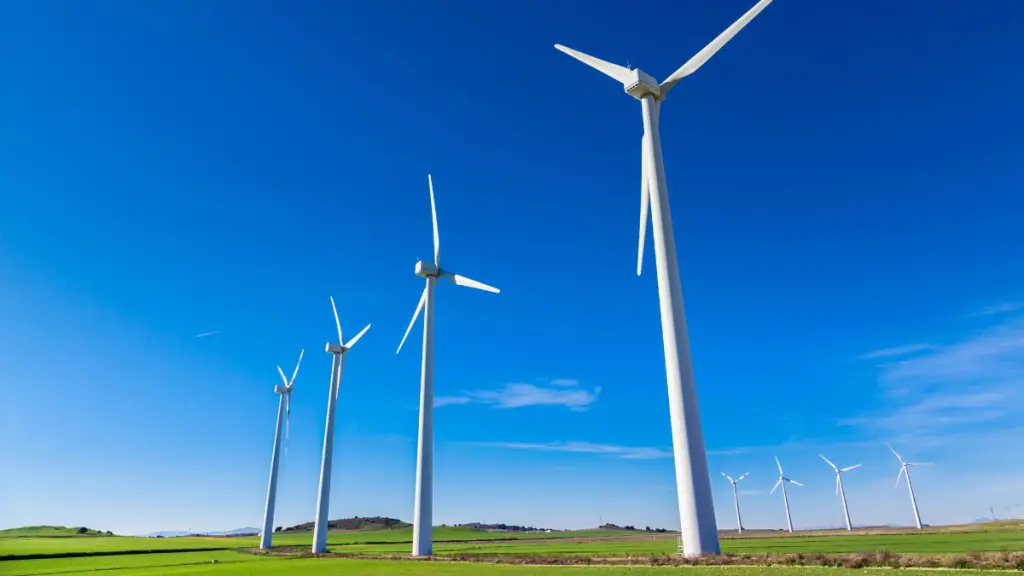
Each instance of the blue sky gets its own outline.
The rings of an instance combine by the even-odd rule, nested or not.
[[[282,469],[277,525],[309,521],[314,511],[330,362],[322,347],[334,331],[328,296],[334,295],[347,333],[374,325],[347,360],[339,405],[332,516],[385,515],[411,519],[419,379],[419,331],[399,357],[393,354],[422,289],[413,264],[432,253],[426,175],[433,173],[446,265],[503,290],[499,296],[443,284],[438,291],[436,341],[436,478],[435,522],[497,521],[559,527],[590,527],[600,521],[678,527],[653,256],[640,279],[635,274],[641,107],[610,80],[553,49],[557,42],[664,78],[748,8],[748,0],[657,2],[650,19],[625,2],[558,3],[384,2],[30,2],[0,6],[0,257],[0,362],[8,409],[1,421],[0,527],[43,523],[93,526],[125,533],[257,526],[262,515],[276,407],[276,364],[287,368],[307,349],[294,394],[289,452]],[[721,526],[733,526],[728,485],[717,472],[744,473],[744,518],[750,527],[781,527],[785,520],[778,494],[769,496],[777,454],[792,477],[808,485],[791,492],[796,527],[840,525],[841,509],[819,450],[841,465],[865,463],[846,479],[854,523],[911,523],[906,493],[892,488],[898,468],[883,442],[893,441],[906,457],[938,464],[913,471],[925,523],[971,521],[989,510],[1024,515],[1024,464],[1009,458],[1024,432],[1012,415],[1024,409],[1024,201],[1021,25],[1024,5],[869,1],[847,4],[778,0],[697,73],[675,88],[662,110],[661,129],[700,400]]]

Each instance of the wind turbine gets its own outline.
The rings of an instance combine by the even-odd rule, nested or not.
[[[329,525],[329,507],[334,438],[335,416],[338,394],[342,372],[344,356],[370,328],[369,324],[346,344],[343,338],[342,331],[333,297],[330,297],[337,329],[338,343],[327,342],[325,351],[333,355],[332,370],[328,402],[316,514],[312,549],[312,553],[322,553],[326,551],[327,534]]]
[[[643,117],[641,206],[637,274],[641,273],[649,207],[652,215],[655,253],[677,486],[681,525],[681,535],[686,557],[720,553],[710,480],[693,375],[685,316],[658,125],[661,102],[673,86],[698,69],[767,6],[772,0],[760,0],[757,4],[660,84],[646,72],[613,64],[557,44],[556,48],[622,83],[627,93],[641,101]]]
[[[844,488],[842,483],[841,474],[848,471],[852,470],[861,466],[861,464],[858,464],[840,469],[836,466],[824,456],[819,453],[819,456],[836,472],[836,494],[841,496],[843,506],[845,523],[847,530],[852,530],[852,526],[848,509]]]
[[[749,475],[748,471],[735,480],[723,472],[720,473],[731,483],[733,492],[738,529],[739,534],[743,534],[743,528],[738,498],[737,483]]]
[[[286,378],[279,365],[277,369],[284,384],[275,386],[274,392],[280,395],[270,475],[260,547],[262,549],[271,549],[278,474],[280,459],[280,455],[282,424],[285,424],[285,435],[287,439],[290,423],[290,401],[295,379],[305,350],[302,350],[290,380]]]
[[[887,444],[889,448],[902,464],[896,482],[896,487],[898,487],[901,477],[906,476],[907,483],[915,519],[916,527],[922,530],[922,525],[911,480],[909,469],[910,466],[931,465],[935,463],[927,462],[907,462],[894,450],[892,446]]]
[[[781,486],[785,507],[788,531],[792,534],[793,530],[787,491],[786,483],[791,483],[800,486],[805,486],[797,481],[785,477],[781,464],[776,455],[775,459],[779,470],[779,477],[776,483],[770,492],[771,495],[775,490]]]
[[[445,270],[441,268],[439,237],[435,202],[431,176],[427,174],[430,194],[433,229],[434,263],[419,261],[415,264],[415,274],[424,278],[426,284],[411,321],[395,354],[399,353],[421,312],[424,314],[421,377],[421,392],[419,416],[419,426],[414,511],[412,556],[430,555],[432,551],[432,507],[433,433],[433,345],[434,293],[436,281],[441,275],[457,285],[498,293],[498,289]]]

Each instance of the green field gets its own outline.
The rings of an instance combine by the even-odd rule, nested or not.
[[[149,538],[116,536],[108,537],[97,536],[65,538],[43,537],[0,537],[0,558],[15,556],[47,554],[108,552],[115,551],[148,551],[250,548],[258,547],[258,537],[240,537],[236,538],[214,537]],[[433,542],[464,542],[470,540],[531,539],[557,537],[566,538],[622,536],[623,532],[602,530],[588,530],[553,533],[500,533],[464,528],[440,527],[434,529]],[[329,534],[328,541],[331,546],[357,545],[370,546],[412,542],[412,528],[403,528],[394,530],[335,532]],[[273,542],[275,546],[312,546],[312,537],[311,533],[288,534],[274,534]]]
[[[838,568],[800,567],[665,567],[646,567],[582,566],[563,567],[407,561],[328,559],[299,558],[295,559],[267,558],[231,551],[99,557],[51,560],[6,561],[0,564],[0,574],[7,576],[30,576],[52,574],[109,574],[113,576],[155,576],[164,574],[204,576],[257,575],[278,575],[331,576],[343,574],[357,576],[424,575],[439,576],[503,575],[524,576],[545,575],[598,574],[609,576],[656,576],[685,573],[690,576],[863,576],[863,571]],[[980,576],[987,573],[979,571],[928,571],[931,576]]]
[[[514,574],[589,573],[638,575],[704,571],[721,576],[785,571],[787,576],[831,574],[848,569],[809,566],[797,567],[716,566],[712,567],[558,566],[299,557],[255,555],[248,552],[257,545],[257,538],[188,537],[159,539],[75,534],[78,530],[46,527],[0,532],[0,575],[86,574],[100,571],[116,576],[170,574],[292,574]],[[761,532],[750,537],[721,539],[723,552],[780,555],[795,553],[836,554],[884,551],[909,555],[962,554],[981,552],[1024,551],[1024,528],[1017,522],[996,525],[960,527],[921,532],[849,534],[839,532],[784,536]],[[440,527],[434,530],[435,556],[528,557],[578,557],[599,558],[671,556],[676,550],[675,535],[599,530],[550,533],[497,533],[465,528]],[[329,536],[329,552],[343,554],[404,556],[410,552],[411,528],[391,530],[332,532]],[[294,547],[298,553],[307,550],[312,538],[310,533],[275,534],[274,547]]]

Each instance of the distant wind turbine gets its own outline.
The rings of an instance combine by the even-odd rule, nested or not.
[[[282,424],[284,424],[286,440],[290,426],[290,401],[295,379],[304,354],[302,349],[290,380],[286,378],[279,365],[277,369],[284,385],[276,385],[274,391],[280,396],[272,458],[271,469],[265,508],[265,512],[260,544],[260,549],[271,549],[278,474],[280,458]]]
[[[430,555],[432,551],[432,511],[433,429],[433,348],[434,294],[436,281],[441,275],[457,285],[498,293],[498,289],[470,279],[441,268],[441,258],[438,227],[432,179],[428,173],[433,229],[434,263],[418,261],[415,268],[416,275],[425,278],[425,287],[411,321],[395,353],[399,353],[421,312],[424,316],[421,375],[421,389],[416,477],[415,484],[412,556]]]
[[[842,473],[855,469],[862,465],[858,464],[840,469],[825,457],[821,454],[818,455],[836,472],[836,494],[840,496],[843,504],[844,517],[847,530],[852,530],[852,526],[848,509],[844,488],[842,482]]]
[[[611,63],[558,44],[555,48],[621,83],[628,94],[641,102],[643,122],[642,153],[642,175],[637,274],[641,273],[648,216],[651,212],[665,361],[679,511],[684,554],[689,557],[720,553],[711,484],[694,380],[683,300],[659,130],[660,106],[669,91],[678,83],[698,70],[773,0],[761,0],[661,83],[642,70]]]
[[[723,472],[720,473],[729,481],[732,486],[738,530],[739,535],[743,533],[743,528],[738,498],[737,483],[749,475],[749,471],[734,480],[734,479]]]
[[[911,502],[915,518],[916,527],[922,530],[922,525],[909,471],[909,467],[913,466],[928,465],[934,465],[930,462],[907,462],[896,452],[892,446],[887,444],[889,448],[902,464],[896,482],[896,487],[898,487],[901,477],[906,476]]]
[[[771,495],[777,488],[782,487],[782,492],[784,500],[788,530],[791,534],[793,531],[793,526],[791,518],[790,509],[787,490],[786,483],[791,483],[800,486],[804,486],[803,484],[785,477],[781,464],[776,455],[775,459],[779,470],[779,477],[776,483],[770,492]]]
[[[329,393],[322,458],[312,553],[325,553],[329,520],[329,507],[336,407],[342,372],[344,356],[370,328],[369,324],[346,344],[343,339],[342,330],[333,297],[330,297],[337,329],[338,344],[327,342],[326,352],[333,354],[332,372]]]

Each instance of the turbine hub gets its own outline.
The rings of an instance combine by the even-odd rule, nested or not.
[[[641,100],[647,95],[651,95],[656,99],[661,97],[661,91],[658,83],[653,77],[639,69],[634,69],[630,71],[631,77],[630,82],[624,84],[625,91],[636,99]]]
[[[274,389],[274,392],[278,394],[282,394],[282,395],[286,393],[285,387],[282,385],[276,385]]]
[[[326,343],[326,352],[331,353],[337,354],[345,352],[343,345],[330,342]]]
[[[415,274],[424,278],[431,277],[438,277],[440,274],[440,269],[432,263],[420,261],[417,261],[415,269]]]

